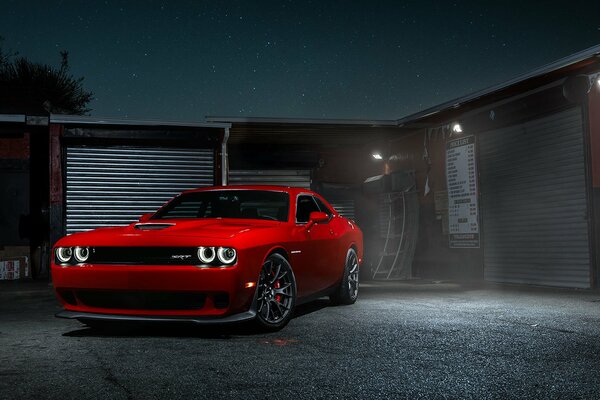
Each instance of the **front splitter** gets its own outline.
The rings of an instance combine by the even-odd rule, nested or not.
[[[191,323],[199,325],[217,325],[246,322],[252,320],[256,317],[256,312],[252,310],[224,317],[204,317],[182,316],[147,316],[131,315],[107,314],[80,312],[64,310],[54,315],[59,318],[76,319],[83,322],[88,321],[112,321],[133,322],[174,323]]]

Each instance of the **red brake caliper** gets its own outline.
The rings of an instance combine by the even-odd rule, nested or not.
[[[274,283],[273,287],[276,289],[280,288],[281,286],[280,281],[278,280]],[[281,297],[283,297],[279,294],[277,294],[276,293],[275,298],[277,302],[281,302]]]

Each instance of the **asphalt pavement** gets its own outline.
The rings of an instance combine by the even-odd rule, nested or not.
[[[471,284],[419,282],[410,283],[368,283],[361,287],[359,300],[355,305],[334,307],[324,299],[302,306],[288,326],[278,333],[258,334],[244,327],[200,329],[184,326],[146,326],[108,333],[92,330],[75,321],[56,319],[52,315],[60,309],[47,283],[0,283],[0,399],[328,399],[456,399],[460,398],[491,399],[563,398],[600,399],[600,292]]]

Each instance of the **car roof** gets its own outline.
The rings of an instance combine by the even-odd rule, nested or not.
[[[280,186],[274,185],[232,185],[228,186],[213,186],[194,189],[182,192],[184,193],[197,192],[219,190],[252,190],[275,191],[286,192],[293,195],[299,193],[304,193],[317,194],[310,190],[299,187]]]

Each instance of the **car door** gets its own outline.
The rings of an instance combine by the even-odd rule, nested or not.
[[[299,194],[296,199],[295,210],[295,227],[293,231],[293,243],[290,249],[292,263],[297,280],[298,295],[301,297],[309,296],[324,288],[323,268],[326,263],[325,258],[329,256],[325,254],[326,248],[323,243],[323,239],[326,238],[327,229],[322,224],[318,224],[308,227],[309,216],[311,212],[320,210],[312,195],[308,194]]]
[[[321,273],[324,280],[323,287],[329,287],[337,283],[342,276],[346,253],[347,249],[344,249],[341,241],[341,237],[344,231],[345,221],[340,216],[336,217],[331,209],[326,205],[324,201],[317,196],[313,196],[315,201],[319,207],[320,211],[326,213],[330,218],[328,223],[323,225],[315,235],[320,240],[323,251],[328,256],[323,259],[324,264],[322,268]]]

